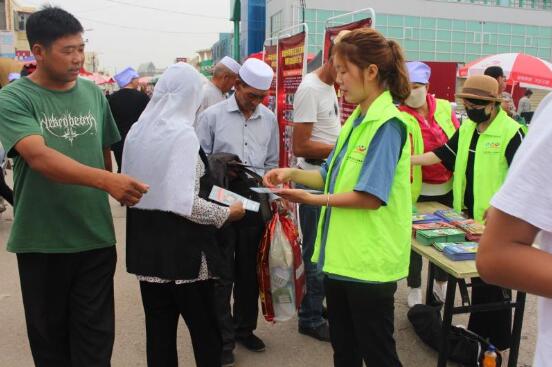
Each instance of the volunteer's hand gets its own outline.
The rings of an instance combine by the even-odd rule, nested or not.
[[[243,203],[241,202],[236,202],[229,207],[230,211],[229,218],[228,216],[227,222],[233,222],[241,220],[245,215],[245,207]]]
[[[313,204],[313,199],[315,195],[300,189],[284,189],[278,192],[278,196],[282,198],[295,203],[304,204]]]
[[[270,171],[264,176],[263,180],[263,184],[267,187],[271,188],[281,184],[287,183],[291,181],[292,177],[293,169],[287,168],[277,168],[279,169],[274,169]]]
[[[139,202],[144,193],[148,192],[149,186],[129,176],[122,174],[113,174],[109,173],[110,177],[105,181],[105,191],[124,206],[134,206]]]

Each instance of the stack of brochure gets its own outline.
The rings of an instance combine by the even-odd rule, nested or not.
[[[439,217],[443,220],[447,222],[461,222],[467,220],[465,216],[460,213],[459,213],[452,209],[449,209],[445,210],[436,210],[434,214]]]
[[[431,245],[437,242],[460,242],[465,241],[465,233],[459,229],[453,228],[440,228],[442,229],[424,230],[418,230],[416,233],[416,240],[421,243],[427,245]]]
[[[416,236],[416,232],[420,230],[430,230],[434,229],[451,228],[455,228],[455,226],[449,223],[443,222],[429,222],[431,223],[413,224],[412,229],[413,227],[413,236]]]
[[[478,247],[478,242],[454,242],[442,243],[440,242],[433,245],[442,252],[446,257],[454,261],[475,260]]]
[[[485,227],[484,225],[473,220],[469,219],[463,221],[450,223],[454,225],[458,228],[466,232],[466,238],[470,241],[478,242],[483,234]]]
[[[442,222],[443,220],[442,218],[436,215],[432,214],[413,214],[412,219],[412,223],[415,224],[420,224],[438,222]]]

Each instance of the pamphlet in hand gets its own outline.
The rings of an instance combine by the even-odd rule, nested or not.
[[[254,187],[250,187],[250,191],[251,190],[257,193],[264,194],[273,194],[278,195],[278,193],[285,189],[283,188],[266,188]],[[303,191],[314,194],[323,194],[323,192],[318,190],[307,189],[303,189]]]
[[[219,203],[224,204],[229,206],[233,204],[238,201],[243,203],[245,210],[254,212],[258,212],[260,208],[260,204],[257,202],[248,199],[235,193],[214,185],[210,194],[208,198]]]

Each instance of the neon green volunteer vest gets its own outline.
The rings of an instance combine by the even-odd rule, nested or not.
[[[411,222],[412,206],[410,200],[411,193],[410,176],[410,143],[407,139],[397,166],[387,206],[382,206],[377,210],[341,208],[333,207],[330,215],[325,248],[325,262],[323,266],[323,272],[365,281],[378,282],[390,282],[406,277],[408,272],[411,238]],[[356,109],[346,122],[340,134],[332,160],[329,166],[324,193],[328,192],[336,158],[350,134],[348,147],[341,164],[335,183],[334,193],[343,193],[352,192],[358,180],[370,144],[379,127],[393,118],[402,119],[400,112],[393,104],[391,94],[387,91],[379,96],[370,107],[362,123],[353,130],[353,123],[360,115],[360,107]],[[322,230],[325,222],[326,208],[322,207],[313,259],[317,263],[320,256]]]
[[[475,220],[482,222],[486,210],[489,206],[490,200],[503,184],[509,168],[505,155],[505,151],[511,139],[521,129],[519,124],[508,116],[501,108],[498,114],[486,130],[481,134],[477,142],[473,172],[474,176],[473,188],[474,194],[474,207],[473,212]],[[455,165],[453,186],[454,206],[455,211],[461,211],[465,208],[464,199],[466,184],[466,170],[470,145],[474,132],[475,134],[477,124],[470,120],[465,120],[460,128],[458,147]]]
[[[443,130],[449,139],[453,136],[456,131],[456,128],[451,119],[452,113],[452,108],[449,101],[440,99],[436,99],[436,109],[434,113],[434,117],[436,122]],[[413,153],[415,155],[423,154],[425,148],[421,129],[418,120],[411,114],[403,111],[402,114],[407,124],[409,133],[412,137]],[[422,187],[422,166],[417,165],[412,167],[412,203],[416,203],[420,195]]]

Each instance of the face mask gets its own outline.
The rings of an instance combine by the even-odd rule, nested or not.
[[[466,109],[466,112],[469,119],[474,122],[478,124],[485,122],[489,120],[491,115],[490,113],[486,114],[486,108],[482,108],[484,109]]]
[[[414,89],[412,90],[410,95],[409,96],[405,101],[406,105],[412,108],[418,108],[422,106],[423,106],[426,101],[426,97],[427,93],[426,87],[419,87],[421,88]]]

